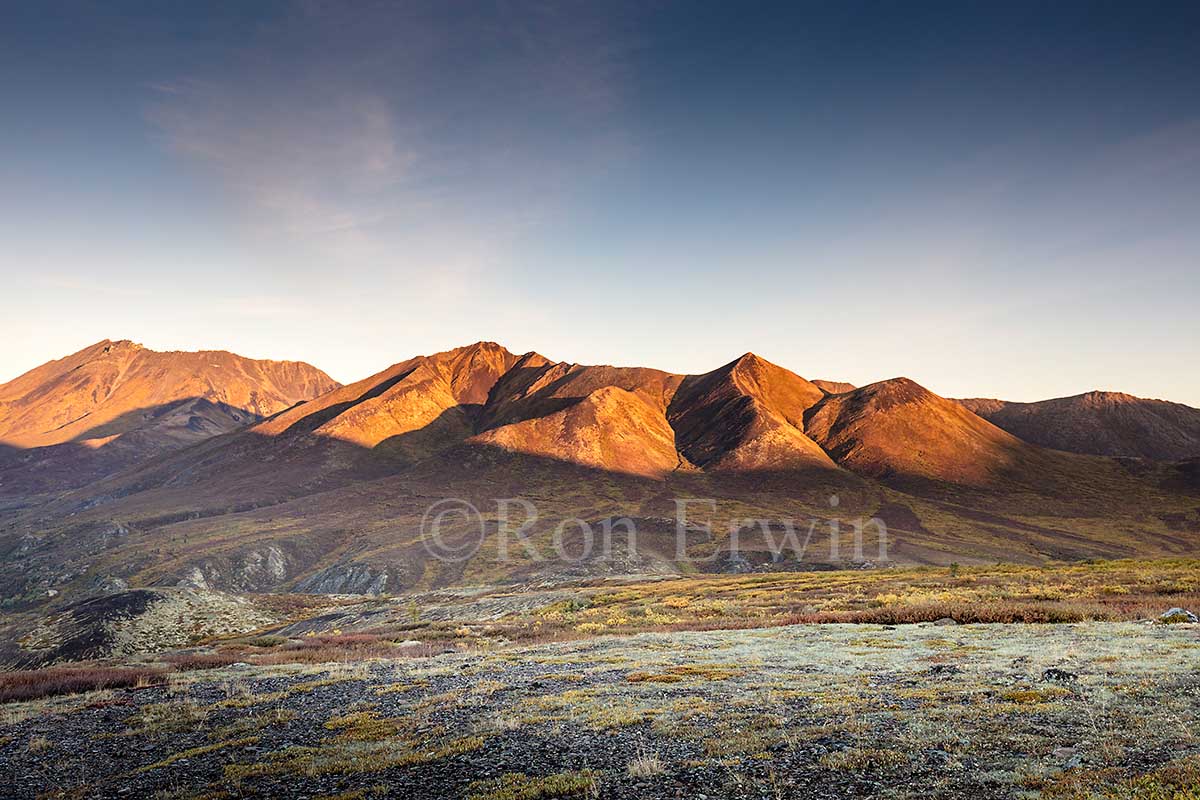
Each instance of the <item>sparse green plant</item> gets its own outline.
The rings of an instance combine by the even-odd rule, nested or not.
[[[142,706],[133,720],[130,732],[158,734],[189,731],[204,723],[209,715],[209,709],[194,702],[185,700],[181,702],[155,703]]]
[[[893,769],[907,764],[909,759],[905,754],[896,750],[862,747],[852,747],[823,755],[818,762],[826,768],[853,772],[863,772]]]
[[[530,776],[520,773],[508,773],[495,780],[474,782],[468,786],[468,800],[549,800],[553,798],[590,797],[597,792],[598,779],[592,772],[563,772],[542,777]]]

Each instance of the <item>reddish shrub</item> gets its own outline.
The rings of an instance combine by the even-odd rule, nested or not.
[[[785,623],[858,623],[894,625],[928,622],[949,617],[962,624],[975,623],[1071,623],[1091,619],[1110,619],[1114,615],[1102,606],[1073,603],[1013,603],[967,604],[934,603],[932,604],[908,605],[849,611],[830,611],[791,615],[785,619]]]
[[[221,652],[223,653],[183,653],[169,654],[162,657],[163,661],[172,665],[180,671],[191,671],[217,668],[226,666],[245,660],[241,655]]]
[[[357,633],[355,634],[329,634],[306,637],[295,644],[301,647],[323,647],[327,646],[340,647],[354,647],[372,644],[380,641],[381,637],[375,634]]]
[[[147,668],[95,667],[56,668],[0,673],[0,702],[23,701],[58,695],[73,694],[105,689],[126,688],[165,683],[167,671]]]

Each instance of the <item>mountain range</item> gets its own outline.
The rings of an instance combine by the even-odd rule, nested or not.
[[[805,378],[750,353],[702,375],[559,362],[486,342],[405,360],[345,387],[306,363],[251,360],[225,352],[157,353],[130,342],[104,341],[0,385],[0,597],[9,608],[33,608],[132,586],[177,585],[238,591],[365,592],[609,573],[848,566],[829,546],[787,564],[765,550],[746,520],[876,518],[888,527],[888,548],[879,563],[962,563],[1196,553],[1200,539],[1200,410],[1103,392],[1030,404],[946,399],[904,377],[861,386]],[[483,513],[486,543],[472,558],[451,562],[432,559],[420,540],[421,517],[432,502],[449,497],[472,501]],[[540,559],[536,549],[563,535],[565,519],[596,526],[623,517],[638,523],[639,548],[619,558]],[[502,498],[521,498],[538,516],[521,534],[522,558],[500,560]],[[704,520],[689,524],[686,564],[675,550],[678,498],[704,500]],[[739,553],[725,551],[732,532],[742,533]],[[471,531],[465,521],[448,534],[466,541]]]

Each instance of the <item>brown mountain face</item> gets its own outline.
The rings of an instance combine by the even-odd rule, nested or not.
[[[212,426],[233,427],[273,414],[300,402],[324,393],[339,385],[318,369],[300,362],[252,360],[223,351],[183,352],[156,352],[131,342],[106,340],[65,358],[39,367],[0,387],[0,442],[23,449],[72,442],[98,443],[150,427],[185,441],[212,435]]]
[[[852,392],[828,396],[809,413],[806,430],[838,464],[859,474],[882,479],[919,479],[975,486],[987,485],[1034,448],[970,412],[961,405],[932,393],[907,378],[897,378],[865,386]]]
[[[674,433],[661,410],[636,391],[609,385],[598,389],[558,411],[491,429],[469,440],[472,444],[497,447],[512,452],[538,456],[603,470],[658,478],[682,466],[674,442]]]
[[[514,366],[518,358],[496,343],[482,342],[430,356],[421,356],[399,363],[372,377],[329,393],[312,402],[266,421],[252,429],[258,435],[275,436],[289,432],[303,432],[368,448],[387,443],[396,444],[402,436],[420,433],[427,439],[436,432],[458,441],[473,433],[474,424],[496,381]]]
[[[675,431],[677,448],[690,462],[707,470],[768,470],[806,468],[836,469],[824,451],[804,433],[804,413],[826,396],[821,389],[803,378],[751,354],[746,355],[710,373],[688,377],[682,381],[667,410],[667,417]]]
[[[523,355],[511,371],[495,384],[480,419],[481,434],[470,440],[471,444],[498,448],[512,452],[541,456],[593,468],[657,478],[684,465],[675,450],[674,433],[665,417],[666,407],[683,377],[652,369],[553,363],[536,353]]]
[[[546,415],[562,409],[605,387],[616,387],[637,395],[652,407],[664,411],[683,377],[653,369],[579,365],[563,362],[553,363],[536,353],[528,353],[521,358],[510,372],[497,382],[491,393],[481,419],[481,428],[489,428]]]
[[[978,415],[1025,441],[1042,446],[1071,452],[1109,456],[1139,457],[1157,460],[1177,460],[1200,456],[1200,410],[1177,403],[1139,398],[1123,393],[1094,391],[1082,395],[1029,403],[1020,403],[989,399],[965,399],[958,402]]]
[[[5,495],[42,492],[81,485],[162,453],[177,450],[218,435],[228,433],[335,388],[338,384],[315,367],[299,362],[253,360],[222,351],[192,352],[156,352],[127,341],[104,341],[58,361],[47,363],[0,387],[0,491]]]

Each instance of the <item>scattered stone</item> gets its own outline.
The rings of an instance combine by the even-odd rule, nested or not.
[[[1042,675],[1042,681],[1049,682],[1067,683],[1077,681],[1078,677],[1077,675],[1068,671],[1056,668],[1045,669]]]
[[[962,673],[962,669],[952,664],[935,664],[928,669],[927,673],[932,676],[950,676]]]
[[[1179,607],[1175,607],[1170,609],[1159,617],[1159,622],[1163,624],[1194,623],[1200,622],[1196,614],[1188,610]]]
[[[100,594],[114,594],[126,591],[130,588],[125,580],[115,576],[98,576],[93,582],[92,586],[95,593]]]

